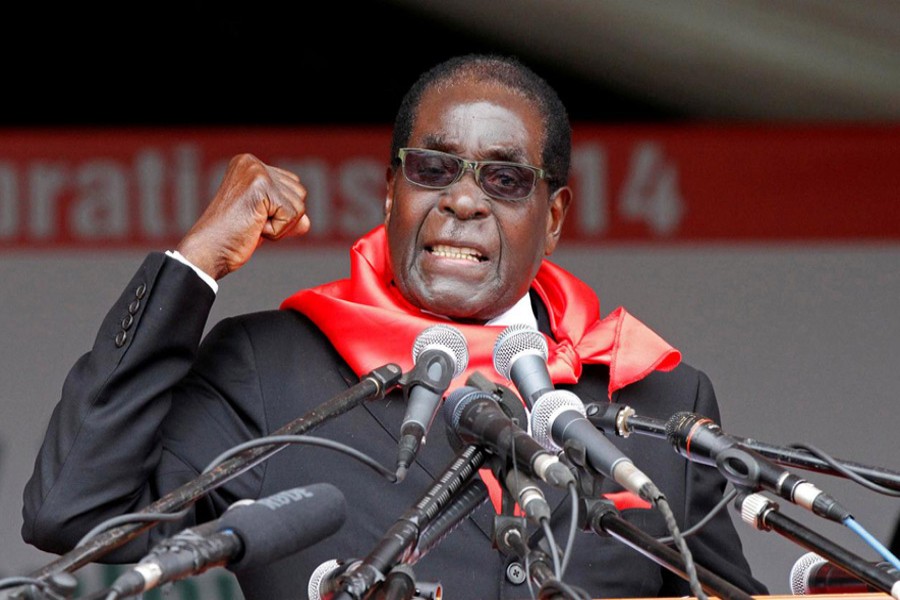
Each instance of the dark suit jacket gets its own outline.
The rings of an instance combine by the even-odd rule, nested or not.
[[[68,376],[25,492],[23,538],[47,552],[66,553],[90,528],[109,517],[139,509],[195,477],[218,455],[242,442],[269,434],[346,390],[358,380],[310,320],[293,311],[272,310],[222,320],[200,343],[214,294],[187,266],[156,253],[149,255],[102,324],[92,350],[79,359]],[[264,497],[299,485],[330,481],[345,494],[349,517],[340,531],[322,542],[264,568],[237,574],[247,599],[304,598],[310,573],[325,560],[364,558],[393,523],[417,501],[452,460],[454,452],[438,420],[404,481],[396,485],[350,456],[320,447],[294,444],[198,500],[189,519],[176,525],[160,526],[103,558],[104,562],[138,561],[157,540],[192,524],[216,518],[236,499]],[[418,581],[442,583],[447,598],[528,598],[527,584],[512,585],[505,576],[509,560],[491,545],[494,508],[487,502],[413,566]],[[687,583],[617,539],[579,530],[564,581],[581,587],[594,597],[691,596]],[[682,530],[699,521],[720,499],[726,482],[715,469],[689,463],[661,439],[633,436],[613,440],[665,493]],[[676,411],[693,411],[719,420],[715,396],[707,376],[685,364],[668,373],[657,373],[620,391],[614,400],[631,406],[642,416],[664,419]],[[397,436],[406,405],[396,392],[382,400],[366,402],[309,433],[350,445],[393,470],[397,454]],[[688,541],[695,561],[754,595],[766,591],[752,576],[729,516],[723,511]],[[586,402],[606,402],[607,368],[589,365],[579,383],[570,388]],[[661,515],[654,510],[628,509],[622,516],[653,536],[669,535]],[[551,502],[567,503],[562,491],[547,490]],[[564,546],[568,524],[563,518],[556,541]],[[619,486],[604,479],[602,491],[617,491]],[[546,312],[536,304],[540,321],[546,324]],[[371,332],[374,343],[388,332]]]

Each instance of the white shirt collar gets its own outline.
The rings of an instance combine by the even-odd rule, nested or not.
[[[514,324],[525,324],[537,330],[537,320],[532,308],[529,294],[527,292],[519,301],[508,310],[487,322],[486,325],[491,325],[506,326]]]
[[[514,324],[525,324],[537,330],[537,320],[532,308],[529,294],[527,292],[519,301],[506,311],[486,322],[485,325],[489,325],[506,326]],[[452,320],[444,316],[426,310],[422,310],[422,312],[448,320]]]

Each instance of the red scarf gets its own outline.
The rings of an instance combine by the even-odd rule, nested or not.
[[[413,367],[412,347],[416,338],[427,327],[448,321],[422,312],[403,298],[394,284],[384,227],[379,226],[358,240],[351,249],[351,277],[297,292],[282,302],[281,309],[294,309],[308,316],[325,334],[345,361],[360,376],[388,363],[395,363],[405,372]],[[584,364],[607,364],[610,369],[608,394],[645,377],[654,370],[669,371],[681,361],[681,353],[620,307],[601,320],[599,314],[599,301],[590,287],[560,267],[546,260],[541,265],[532,286],[547,308],[554,339],[548,336],[548,367],[554,383],[577,383]],[[468,369],[452,382],[449,391],[461,385],[475,371],[503,385],[512,385],[494,370],[492,352],[497,336],[505,327],[453,323],[466,338],[469,354]]]
[[[403,298],[394,284],[384,227],[379,226],[358,240],[351,249],[351,277],[300,291],[282,301],[281,308],[297,310],[310,318],[324,333],[342,357],[359,377],[387,363],[397,364],[405,373],[413,367],[412,349],[416,338],[427,327],[447,321],[422,312]],[[532,286],[547,308],[554,339],[547,335],[549,371],[554,383],[577,383],[584,364],[607,364],[610,370],[608,395],[656,370],[669,371],[681,361],[681,353],[620,307],[601,320],[599,314],[599,301],[590,287],[561,268],[545,260],[541,265]],[[493,348],[497,337],[506,326],[485,326],[454,323],[466,339],[469,354],[468,369],[451,382],[448,392],[460,386],[475,370],[491,380],[516,389],[493,368]],[[501,490],[488,469],[482,469],[482,476],[488,486],[492,501],[499,513]]]

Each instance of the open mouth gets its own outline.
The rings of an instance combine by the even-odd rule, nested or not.
[[[472,262],[479,263],[489,260],[479,252],[473,248],[442,245],[436,245],[427,247],[425,249],[433,255],[438,257],[463,260],[467,260]]]

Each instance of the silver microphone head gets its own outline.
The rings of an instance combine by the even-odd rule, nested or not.
[[[512,379],[511,374],[512,366],[521,355],[531,354],[539,356],[546,362],[548,355],[548,347],[544,335],[529,325],[521,324],[513,324],[504,329],[497,338],[493,351],[493,357],[494,367],[497,372],[507,379]]]
[[[809,573],[812,569],[829,562],[818,554],[814,552],[808,552],[799,558],[792,567],[790,573],[790,587],[793,595],[806,595],[810,594],[809,583]]]
[[[573,392],[566,390],[555,390],[545,393],[538,398],[531,410],[530,427],[530,435],[547,450],[553,452],[558,452],[563,449],[552,439],[552,425],[559,414],[566,410],[575,410],[582,416],[586,416],[585,408],[582,402]]]
[[[322,563],[314,570],[309,579],[307,592],[309,600],[321,600],[321,587],[324,579],[343,563],[335,559],[331,559]]]
[[[438,324],[427,328],[418,335],[414,343],[412,353],[414,364],[421,353],[430,349],[438,350],[450,356],[454,363],[454,372],[453,377],[459,376],[467,367],[469,358],[466,339],[460,330],[448,325]]]

